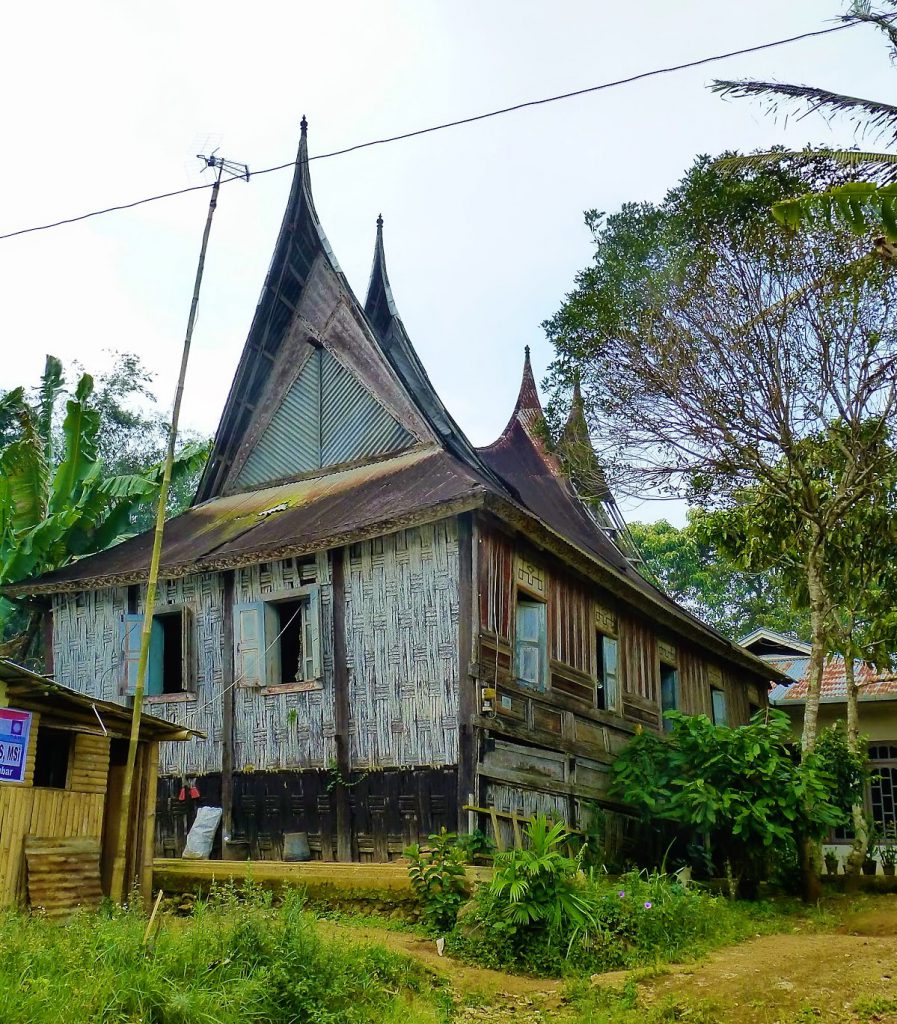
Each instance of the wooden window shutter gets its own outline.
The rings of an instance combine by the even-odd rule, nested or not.
[[[303,678],[309,681],[323,678],[323,668],[321,638],[322,634],[322,624],[320,590],[319,586],[315,585],[309,589],[307,600],[304,610],[303,635]]]
[[[122,616],[121,623],[122,655],[122,693],[131,697],[135,694],[140,653],[142,628],[144,617],[142,613],[129,613]],[[154,696],[162,693],[162,674],[164,659],[164,639],[161,624],[154,618],[151,629],[150,645],[144,696]]]
[[[184,606],[181,613],[181,648],[182,670],[182,689],[188,691],[193,689],[194,680],[194,666],[195,662],[194,653],[195,623],[193,611],[189,606]]]
[[[245,686],[263,686],[267,684],[267,660],[265,656],[265,602],[236,603],[233,610],[234,620],[234,639],[235,679]]]

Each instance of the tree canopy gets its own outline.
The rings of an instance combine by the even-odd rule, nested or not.
[[[66,388],[60,360],[48,355],[41,383],[31,396],[20,386],[0,396],[0,426],[3,442],[0,452],[0,587],[58,568],[80,555],[96,552],[142,530],[141,517],[151,510],[159,489],[163,469],[157,460],[119,473],[105,463],[99,451],[105,443],[111,456],[117,451],[120,467],[126,467],[130,456],[122,442],[132,430],[143,436],[133,446],[146,445],[145,424],[138,415],[130,425],[118,416],[118,449],[107,447],[115,441],[103,432],[110,422],[110,411],[121,410],[116,400],[129,392],[124,381],[97,397],[94,380],[88,373],[80,375],[59,422],[55,404]],[[0,637],[6,640],[5,653],[23,657],[37,634],[38,613],[32,606],[0,597]],[[208,455],[208,444],[191,442],[181,448],[175,464],[174,479],[192,486]]]
[[[663,520],[652,523],[630,522],[629,532],[645,563],[647,574],[678,602],[719,631],[736,640],[761,627],[803,638],[809,636],[809,622],[806,610],[794,608],[774,568],[746,571],[739,568],[735,561],[719,551],[703,532],[695,527],[693,511],[686,527],[678,528]]]

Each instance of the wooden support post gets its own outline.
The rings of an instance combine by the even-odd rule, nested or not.
[[[52,604],[48,601],[44,608],[42,616],[42,639],[44,658],[45,674],[51,677],[54,673],[53,625],[53,617]]]
[[[233,569],[223,573],[222,670],[221,686],[222,714],[221,777],[222,830],[222,859],[230,859],[235,848],[228,843],[233,836],[234,715],[235,694],[234,689],[235,672],[234,655],[234,630],[233,615],[235,576]]]
[[[340,781],[332,790],[335,803],[337,861],[348,861],[352,860],[352,828],[349,791],[344,783],[348,783],[350,770],[349,747],[349,718],[348,675],[346,641],[346,598],[344,550],[338,547],[331,552],[334,714],[336,755],[336,770]]]
[[[493,805],[489,810],[493,831],[493,836],[496,848],[499,852],[503,852],[505,848],[503,838],[500,829],[498,813]]]
[[[468,831],[467,814],[462,810],[466,804],[479,798],[474,792],[478,751],[473,720],[477,712],[477,681],[470,676],[470,666],[473,656],[474,616],[478,603],[474,600],[476,559],[473,548],[475,537],[471,513],[458,516],[459,588],[458,666],[457,674],[459,690],[458,708],[457,830],[460,834]]]

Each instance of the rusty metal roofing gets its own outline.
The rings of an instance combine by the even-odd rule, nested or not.
[[[45,715],[85,722],[116,737],[124,738],[129,737],[132,717],[130,708],[77,692],[45,676],[33,672],[7,659],[0,658],[0,682],[4,685],[7,699],[12,706],[21,706],[26,710],[38,711]],[[186,740],[192,738],[204,738],[204,733],[143,713],[141,717],[140,738],[161,741]]]
[[[486,488],[484,482],[444,451],[433,447],[406,452],[394,457],[254,491],[216,498],[193,507],[166,523],[160,572],[163,579],[316,550],[378,533],[387,533],[429,518],[447,515],[480,503]],[[4,589],[9,595],[92,588],[131,583],[146,578],[152,544],[151,531],[43,576],[31,583],[25,582]]]
[[[777,703],[805,702],[809,683],[810,657],[767,656],[762,659],[796,681],[789,686],[780,687],[771,693],[770,700]],[[859,689],[859,700],[880,699],[897,699],[897,675],[891,671],[881,672],[857,660],[854,668],[855,676]],[[832,656],[824,663],[820,700],[835,703],[846,701],[847,689],[844,657]]]

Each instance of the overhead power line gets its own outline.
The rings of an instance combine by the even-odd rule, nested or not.
[[[860,19],[827,28],[808,32],[675,65],[655,69],[612,81],[560,94],[528,101],[412,131],[359,143],[329,152],[310,156],[309,161],[328,159],[375,146],[383,145],[451,128],[469,124],[521,110],[573,98],[630,84],[635,82],[781,46],[842,31],[863,23]],[[63,226],[110,213],[134,208],[138,206],[214,187],[214,183],[207,182],[96,210],[44,224],[16,230],[0,235],[2,240]],[[296,160],[252,172],[253,177],[295,167]],[[235,178],[227,178],[220,183],[225,184]]]

